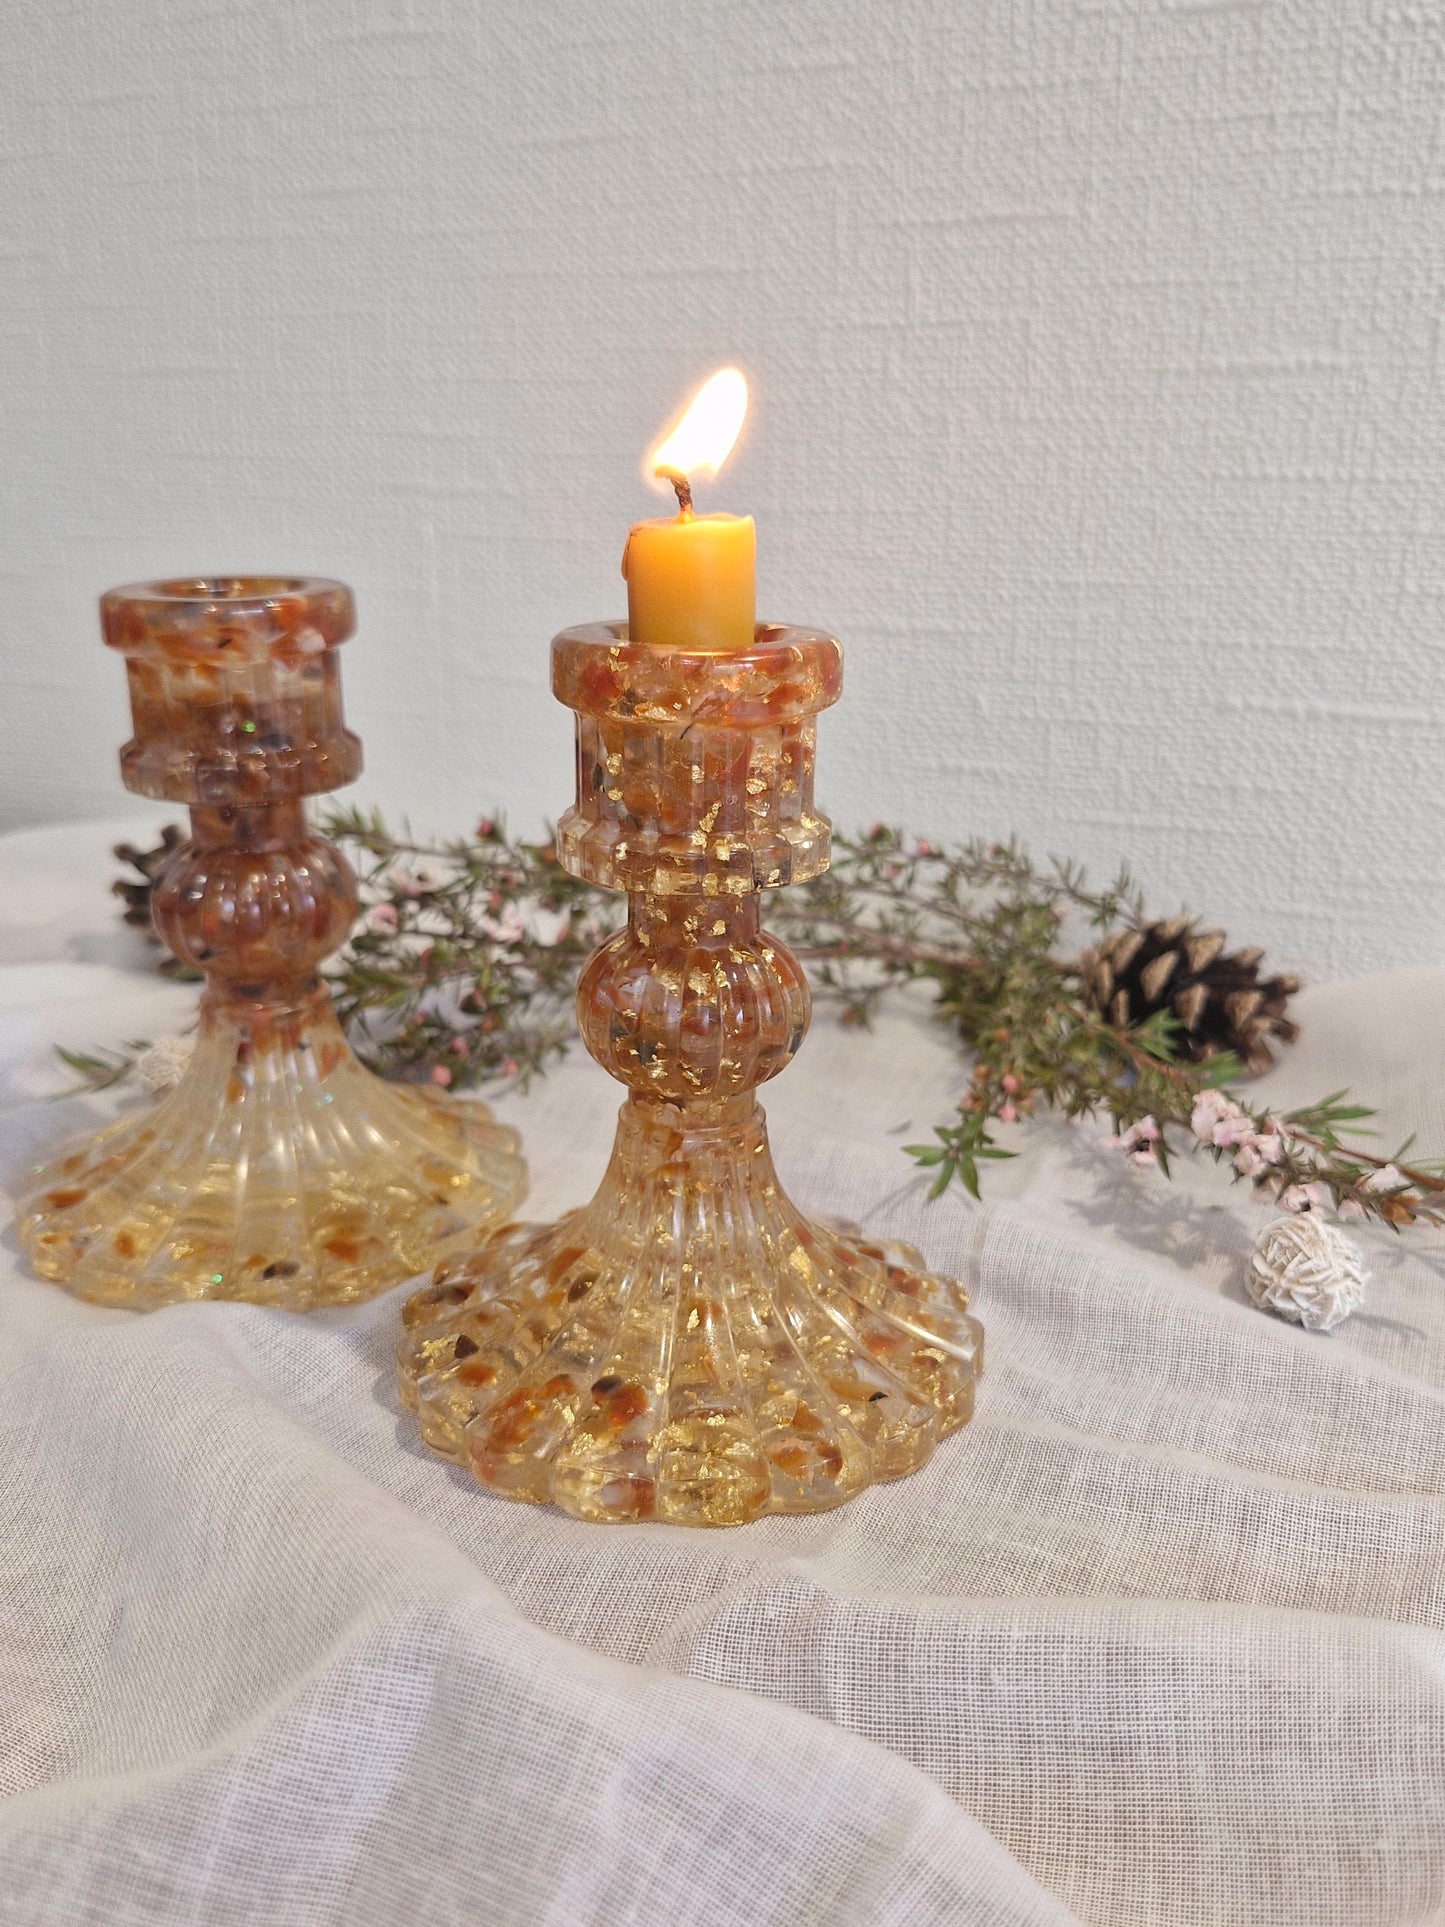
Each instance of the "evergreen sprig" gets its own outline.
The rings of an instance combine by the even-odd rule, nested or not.
[[[329,975],[335,1003],[364,1060],[388,1078],[430,1080],[460,1088],[508,1077],[526,1084],[576,1035],[571,1006],[579,965],[613,925],[610,902],[560,869],[551,845],[509,839],[500,819],[482,819],[472,838],[438,843],[390,833],[379,815],[338,810],[323,824],[324,832],[346,846],[361,885],[363,912]]]
[[[855,1021],[865,1021],[891,984],[922,980],[934,987],[936,1012],[977,1056],[956,1120],[934,1129],[935,1143],[904,1148],[934,1174],[935,1196],[956,1178],[977,1197],[982,1160],[1010,1155],[995,1134],[1042,1105],[1071,1118],[1107,1116],[1124,1152],[1169,1174],[1171,1153],[1187,1147],[1230,1163],[1234,1175],[1295,1209],[1333,1209],[1344,1217],[1375,1217],[1393,1225],[1445,1222],[1445,1180],[1440,1162],[1405,1162],[1409,1141],[1387,1157],[1343,1141],[1338,1127],[1360,1124],[1374,1113],[1342,1092],[1280,1117],[1248,1104],[1239,1088],[1245,1067],[1224,1052],[1199,1064],[1179,1056],[1179,1021],[1161,1009],[1129,1029],[1115,1026],[1084,997],[1077,953],[1065,940],[1074,924],[1096,934],[1147,923],[1142,895],[1126,870],[1103,890],[1092,889],[1079,866],[1059,861],[1038,869],[1017,843],[972,842],[944,850],[878,825],[858,841],[839,840],[832,870],[772,918]]]
[[[1290,1209],[1325,1209],[1400,1226],[1445,1223],[1445,1162],[1407,1159],[1410,1142],[1384,1157],[1355,1143],[1372,1112],[1340,1092],[1278,1117],[1242,1097],[1243,1065],[1228,1054],[1197,1063],[1179,1054],[1179,1021],[1160,1009],[1129,1028],[1112,1024],[1084,995],[1078,940],[1146,924],[1143,897],[1126,871],[1100,890],[1071,862],[1036,866],[1017,842],[975,841],[944,849],[879,824],[857,839],[835,838],[832,869],[811,883],[769,897],[769,923],[807,962],[818,989],[837,1000],[845,1022],[864,1024],[897,985],[921,981],[933,989],[936,1015],[976,1057],[955,1115],[906,1152],[932,1175],[932,1196],[958,1181],[977,1198],[984,1164],[1017,1155],[997,1134],[1044,1107],[1069,1118],[1108,1117],[1123,1154],[1169,1173],[1171,1154],[1202,1151]],[[361,1057],[383,1075],[463,1088],[505,1078],[527,1082],[575,1036],[571,1005],[579,966],[619,919],[619,905],[564,873],[551,844],[510,839],[499,819],[483,819],[473,836],[440,843],[391,832],[378,813],[336,811],[321,827],[349,851],[362,887],[362,913],[328,980]],[[97,1088],[124,1077],[133,1055],[65,1059]]]

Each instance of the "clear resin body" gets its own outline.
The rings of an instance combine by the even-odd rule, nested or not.
[[[828,864],[829,824],[813,810],[814,716],[839,695],[842,653],[831,637],[763,625],[746,653],[696,654],[631,645],[623,624],[564,631],[553,645],[553,690],[578,716],[578,801],[559,826],[558,852],[572,874],[629,894],[629,923],[591,958],[578,987],[579,1025],[590,1053],[629,1089],[610,1165],[594,1200],[551,1225],[507,1227],[408,1301],[399,1363],[403,1397],[416,1407],[425,1440],[497,1492],[600,1521],[651,1519],[710,1526],[836,1506],[866,1486],[913,1471],[970,1414],[983,1337],[958,1283],[928,1271],[918,1253],[810,1223],[780,1189],[754,1089],[788,1064],[808,1027],[810,993],[797,959],[759,924],[760,892],[818,875]]]
[[[153,887],[153,918],[170,949],[205,974],[195,1051],[179,1087],[152,1109],[69,1147],[39,1172],[21,1206],[20,1236],[38,1274],[97,1302],[146,1309],[190,1298],[246,1299],[296,1310],[366,1298],[465,1248],[508,1215],[526,1189],[515,1133],[496,1124],[485,1108],[386,1085],[360,1066],[344,1037],[316,968],[342,942],[356,911],[356,883],[341,853],[307,825],[304,797],[349,783],[360,770],[360,744],[343,725],[336,649],[355,627],[350,592],[339,584],[313,580],[247,578],[146,584],[102,598],[104,638],[127,657],[135,735],[120,757],[128,788],[191,806],[191,837],[171,854]]]

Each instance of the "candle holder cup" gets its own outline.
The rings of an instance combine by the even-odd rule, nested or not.
[[[126,657],[135,734],[120,755],[127,788],[190,806],[191,838],[174,850],[154,882],[155,925],[173,953],[205,973],[195,1051],[179,1086],[149,1113],[115,1123],[42,1167],[21,1206],[20,1236],[38,1273],[95,1302],[145,1309],[192,1298],[242,1299],[297,1310],[366,1298],[413,1275],[504,1219],[526,1188],[515,1132],[497,1125],[484,1107],[388,1086],[361,1067],[346,1041],[316,966],[342,942],[358,909],[355,879],[341,853],[307,825],[304,798],[350,783],[361,769],[360,742],[343,726],[337,648],[354,630],[353,598],[342,584],[314,579],[245,578],[152,583],[111,591],[101,599],[104,640]]]
[[[830,825],[812,806],[815,717],[841,690],[841,650],[827,635],[763,624],[749,650],[708,654],[631,644],[623,623],[566,630],[552,645],[553,692],[577,714],[578,800],[559,825],[558,854],[571,874],[628,895],[628,925],[592,956],[578,986],[579,1027],[590,1054],[629,1090],[609,1168],[592,1203],[547,1226],[508,1227],[407,1301],[399,1382],[429,1444],[505,1497],[552,1503],[581,1518],[721,1525],[836,1506],[872,1482],[910,1473],[970,1414],[983,1337],[958,1283],[928,1271],[919,1253],[807,1221],[779,1186],[754,1089],[788,1064],[808,1027],[810,992],[797,958],[759,923],[761,892],[816,876],[828,865]]]

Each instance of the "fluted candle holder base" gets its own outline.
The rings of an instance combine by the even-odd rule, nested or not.
[[[479,1229],[504,1218],[526,1188],[516,1132],[496,1124],[486,1108],[389,1086],[364,1069],[347,1044],[324,989],[293,1004],[239,1007],[213,995],[203,999],[197,1048],[182,1084],[149,1113],[114,1124],[40,1169],[21,1207],[20,1236],[39,1275],[97,1303],[143,1310],[195,1299],[238,1299],[300,1311],[367,1298],[475,1241]]]
[[[701,1111],[634,1096],[623,1108],[611,1164],[594,1201],[551,1225],[509,1227],[406,1303],[399,1365],[403,1399],[417,1409],[425,1441],[505,1497],[548,1503],[593,1522],[651,1519],[696,1526],[739,1524],[771,1512],[817,1512],[841,1504],[871,1482],[907,1475],[970,1416],[983,1336],[956,1282],[929,1272],[910,1247],[877,1244],[808,1222],[783,1192],[773,1167],[762,1111],[749,1095]]]

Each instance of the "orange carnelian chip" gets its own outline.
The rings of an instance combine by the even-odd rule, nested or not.
[[[600,1400],[608,1425],[620,1431],[646,1411],[648,1407],[647,1396],[642,1386],[635,1381],[630,1381],[604,1395]]]
[[[538,1414],[538,1405],[525,1391],[518,1389],[502,1402],[490,1416],[486,1429],[488,1442],[493,1449],[504,1452],[523,1444],[529,1435]]]
[[[593,660],[585,666],[579,678],[581,693],[599,706],[607,706],[617,691],[617,677],[610,664],[605,661]]]
[[[585,1246],[569,1246],[556,1254],[547,1268],[546,1274],[549,1284],[556,1285],[570,1268],[585,1255]]]

